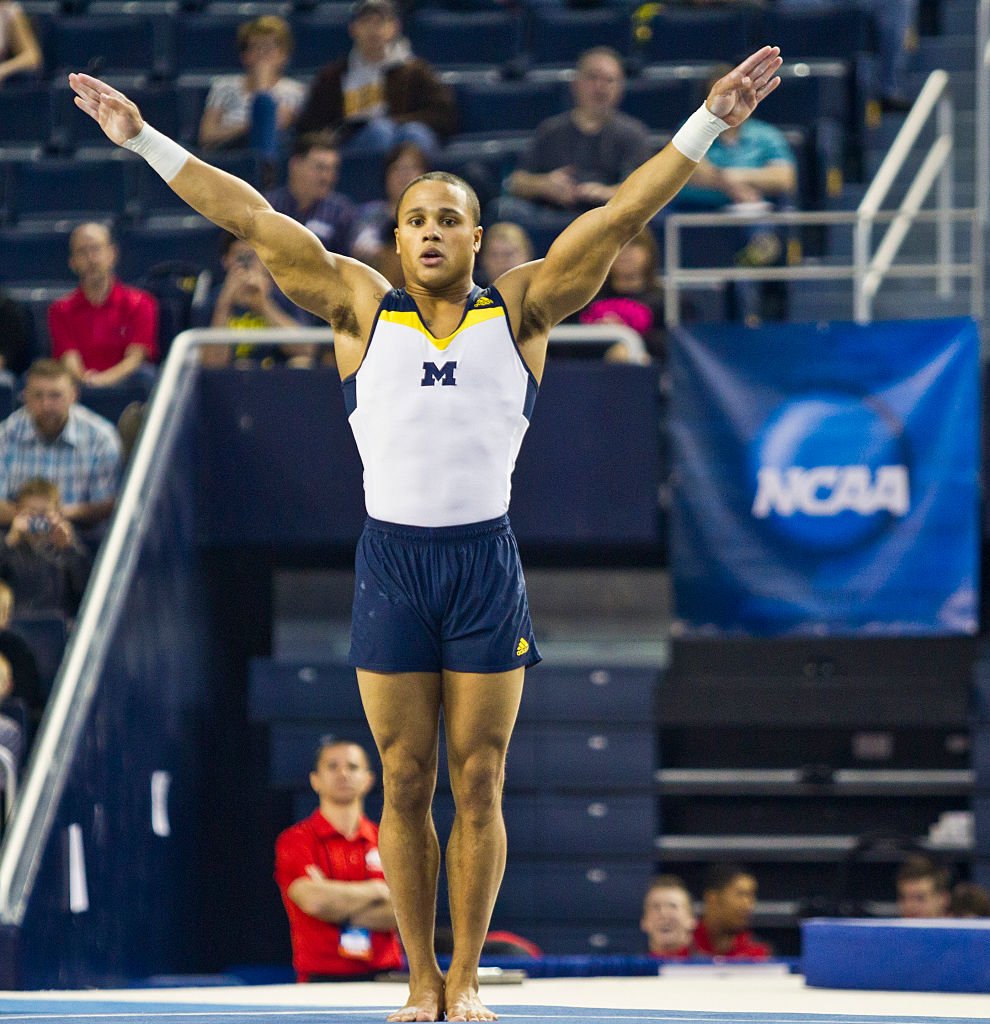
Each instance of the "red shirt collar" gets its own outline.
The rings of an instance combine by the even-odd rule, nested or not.
[[[706,955],[721,957],[766,958],[769,954],[768,948],[754,939],[752,933],[745,932],[735,935],[729,950],[722,952],[716,952],[713,947],[711,938],[703,922],[699,922],[696,928],[694,936],[694,945],[697,952]]]
[[[317,835],[325,839],[337,837],[344,839],[354,839],[361,838],[373,843],[377,843],[377,836],[374,824],[365,816],[361,814],[356,832],[350,837],[345,836],[341,833],[324,817],[318,807],[311,815],[308,820]]]

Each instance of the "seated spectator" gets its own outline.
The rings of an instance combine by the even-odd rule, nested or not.
[[[29,364],[32,345],[27,311],[0,288],[0,371],[7,371],[12,374],[19,375],[26,371]]]
[[[694,951],[697,955],[714,957],[720,959],[765,960],[771,956],[770,948],[755,938],[749,930],[756,903],[758,881],[746,868],[731,864],[715,864],[707,872],[703,890],[703,909],[701,918],[695,930],[693,942]]]
[[[895,877],[898,915],[903,918],[938,918],[947,916],[950,899],[950,877],[948,869],[923,854],[915,854],[907,857],[899,867]]]
[[[478,264],[478,276],[484,285],[491,285],[506,272],[533,259],[532,243],[524,228],[516,223],[501,221],[493,224],[486,229],[483,235]]]
[[[399,968],[401,956],[390,892],[383,873],[378,848],[378,827],[364,815],[364,799],[375,781],[365,750],[358,744],[328,736],[318,746],[309,780],[320,806],[307,818],[280,833],[275,848],[275,876],[289,920],[294,965],[298,982],[369,978],[378,973]]]
[[[346,149],[384,153],[402,141],[414,142],[431,155],[436,152],[439,141],[454,133],[457,119],[453,94],[427,62],[414,56],[406,39],[402,37],[398,6],[390,0],[358,0],[351,8],[349,30],[354,46],[349,55],[326,65],[315,77],[296,124],[299,132],[329,129],[339,133]]]
[[[120,475],[120,440],[111,423],[77,403],[77,389],[72,375],[64,364],[51,359],[39,359],[29,368],[23,393],[24,405],[0,424],[0,525],[10,526],[15,514],[14,499],[22,484],[42,473],[58,487],[62,502],[62,516],[77,527],[91,527],[108,519],[114,506]]]
[[[15,503],[15,515],[0,551],[0,576],[13,590],[21,611],[40,612],[58,612],[70,618],[76,614],[87,582],[91,565],[91,555],[78,538],[72,524],[62,515],[58,487],[41,477],[24,482],[18,490]]]
[[[33,723],[39,722],[47,699],[42,687],[36,656],[27,641],[17,632],[10,627],[15,605],[14,594],[10,586],[0,579],[0,655],[7,659],[12,669],[13,685],[12,696],[24,702]]]
[[[286,184],[268,192],[267,197],[273,208],[308,227],[320,240],[327,250],[350,255],[357,213],[354,203],[344,195],[334,191],[340,172],[340,155],[332,135],[327,132],[312,132],[297,136],[288,164]]]
[[[667,959],[686,959],[692,955],[693,933],[698,924],[692,905],[691,897],[683,880],[675,875],[667,874],[655,877],[650,883],[644,897],[640,928],[647,937],[650,956]]]
[[[69,243],[69,266],[80,282],[78,289],[52,303],[47,314],[53,356],[63,362],[75,380],[87,388],[102,388],[126,382],[142,384],[149,393],[155,378],[153,363],[158,359],[158,301],[148,292],[122,283],[115,274],[119,253],[108,226],[95,222],[81,224],[71,233]]]
[[[953,887],[948,907],[948,916],[958,918],[979,918],[990,917],[990,892],[984,886],[971,882],[960,882]]]
[[[280,141],[293,125],[306,91],[304,83],[284,75],[293,47],[293,37],[288,23],[280,16],[268,14],[240,25],[237,32],[237,43],[244,74],[219,75],[211,82],[199,128],[199,144],[206,149],[245,147],[250,145],[266,158],[276,158],[280,148]]]
[[[351,255],[378,270],[395,287],[403,287],[404,280],[395,245],[396,211],[399,199],[406,186],[417,177],[431,169],[426,153],[414,142],[405,142],[393,147],[386,156],[384,167],[384,198],[363,204],[359,209]]]
[[[618,110],[624,88],[624,74],[621,56],[609,47],[595,47],[581,55],[572,87],[573,109],[542,121],[506,185],[509,195],[496,201],[497,216],[488,218],[526,223],[548,211],[571,216],[608,202],[619,184],[650,155],[651,149],[645,125]]]
[[[630,327],[641,336],[650,356],[664,362],[667,354],[663,294],[658,273],[658,252],[655,239],[650,229],[644,229],[621,249],[598,296],[577,317],[582,324],[620,323]],[[606,358],[612,361],[628,361],[628,350],[622,345],[614,345],[606,352]]]
[[[15,770],[19,767],[24,753],[26,740],[21,723],[15,715],[9,702],[13,694],[13,677],[10,664],[4,656],[0,654],[0,748],[11,755]],[[0,771],[0,792],[5,788],[5,774]]]
[[[21,4],[15,0],[0,0],[0,84],[39,74],[43,67],[43,55],[30,21]]]
[[[305,313],[284,296],[252,247],[232,234],[224,234],[221,243],[224,278],[207,303],[193,314],[193,327],[218,327],[249,330],[263,328],[308,326],[305,320]],[[270,368],[281,363],[298,368],[312,365],[315,357],[315,347],[310,345],[258,345],[246,342],[231,346],[205,346],[202,351],[202,361],[205,366],[220,367],[233,363],[242,368]]]

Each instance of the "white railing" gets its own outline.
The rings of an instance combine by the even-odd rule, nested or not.
[[[828,212],[702,213],[669,215],[664,222],[664,265],[665,317],[668,327],[680,324],[680,292],[686,287],[736,281],[851,280],[853,318],[859,323],[869,323],[874,299],[885,278],[900,277],[936,280],[936,292],[942,298],[953,295],[955,277],[970,279],[970,307],[973,317],[983,317],[984,242],[981,224],[986,215],[986,186],[976,182],[982,208],[953,208],[953,111],[947,72],[933,70],[857,210]],[[780,226],[804,225],[826,227],[848,225],[853,227],[853,256],[848,263],[808,263],[781,267],[745,268],[734,265],[687,269],[681,265],[680,230],[730,224]],[[935,137],[897,210],[882,210],[881,206],[934,112],[936,121]],[[936,232],[935,260],[927,262],[894,262],[910,227],[919,223],[934,223]],[[970,228],[970,259],[956,262],[954,254],[955,226],[962,222]],[[889,224],[875,251],[872,244],[874,226]],[[937,181],[936,204],[933,208],[921,208]],[[990,0],[981,0],[981,11],[990,10]],[[986,148],[986,134],[978,128],[977,135]]]
[[[3,816],[5,821],[10,817],[17,795],[18,776],[16,759],[11,751],[4,747],[0,747],[0,778],[2,778],[2,786],[4,802],[4,812]]]

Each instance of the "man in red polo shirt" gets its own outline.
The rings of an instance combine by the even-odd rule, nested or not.
[[[694,934],[693,953],[699,956],[709,956],[719,959],[750,960],[767,960],[771,955],[770,947],[756,940],[749,929],[756,903],[757,885],[755,877],[742,866],[730,864],[716,864],[707,872],[703,893],[703,912]]]
[[[671,874],[662,874],[652,879],[645,893],[640,928],[647,937],[650,956],[665,959],[682,960],[693,956],[693,934],[698,922],[693,909],[691,896],[683,880],[678,876]]]
[[[47,314],[53,357],[62,361],[80,384],[86,387],[106,387],[137,378],[150,384],[154,376],[150,364],[158,360],[158,303],[150,293],[124,284],[116,277],[118,251],[107,225],[93,222],[79,225],[70,236],[69,266],[81,283],[77,289],[52,303]]]
[[[319,807],[312,815],[281,833],[275,846],[275,875],[289,919],[294,965],[298,982],[370,979],[379,973],[400,967],[401,956],[390,892],[384,878],[378,851],[378,827],[363,814],[364,798],[374,783],[366,752],[356,743],[331,737],[319,743],[309,781],[319,800]]]

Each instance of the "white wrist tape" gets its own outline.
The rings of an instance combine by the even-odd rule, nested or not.
[[[190,156],[189,152],[177,143],[145,123],[139,134],[123,143],[123,147],[136,153],[145,159],[154,170],[168,183],[176,176]]]
[[[672,138],[671,142],[679,152],[692,161],[700,162],[720,133],[729,127],[727,123],[710,112],[704,103],[686,121]]]

